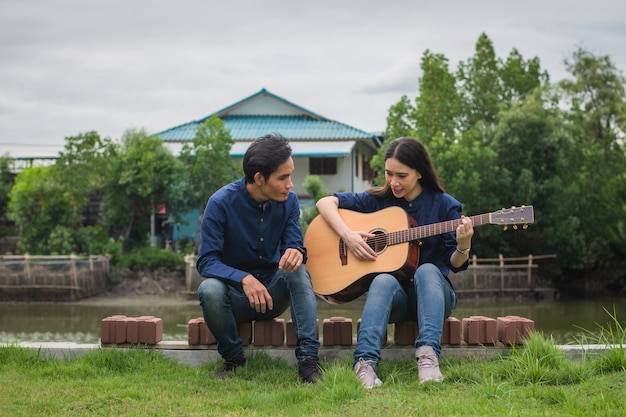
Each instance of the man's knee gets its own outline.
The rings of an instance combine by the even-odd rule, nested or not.
[[[208,302],[212,300],[216,300],[221,299],[226,295],[228,289],[226,284],[219,280],[214,278],[205,278],[201,283],[198,288],[198,297],[201,302]]]

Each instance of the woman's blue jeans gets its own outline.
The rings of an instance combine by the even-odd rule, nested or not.
[[[299,362],[308,359],[318,359],[319,341],[317,335],[317,311],[316,296],[313,291],[310,275],[305,267],[301,266],[297,271],[288,273],[278,270],[266,287],[273,300],[273,310],[268,310],[264,313],[257,313],[250,305],[248,298],[241,289],[230,285],[218,278],[206,278],[200,285],[198,289],[198,295],[205,322],[217,341],[217,349],[224,360],[232,360],[244,355],[243,344],[238,334],[237,323],[265,320],[269,320],[279,316],[290,306],[291,316],[297,340],[295,355]]]
[[[412,282],[403,286],[394,276],[385,273],[377,275],[372,282],[367,293],[366,300],[361,319],[361,323],[357,337],[357,347],[354,353],[355,365],[360,358],[369,362],[375,368],[381,358],[381,351],[388,324],[402,321],[417,320],[419,333],[415,343],[416,348],[425,345],[432,347],[439,358],[441,351],[440,342],[445,318],[449,317],[456,306],[456,294],[448,281],[434,264],[422,264],[417,268]]]

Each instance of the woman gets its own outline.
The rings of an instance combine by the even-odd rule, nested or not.
[[[385,184],[360,193],[339,193],[320,199],[317,204],[318,210],[328,224],[343,240],[351,252],[359,259],[375,262],[378,254],[367,244],[367,239],[376,236],[366,231],[350,230],[339,214],[339,208],[365,213],[370,213],[392,206],[400,206],[420,225],[461,219],[456,231],[426,238],[422,241],[418,266],[411,281],[402,283],[388,273],[378,274],[373,280],[368,291],[357,338],[353,369],[365,388],[372,388],[382,384],[375,371],[381,358],[381,351],[388,323],[417,319],[419,335],[415,341],[417,363],[420,382],[444,380],[439,368],[440,344],[444,321],[456,307],[456,295],[448,277],[450,271],[458,271],[467,269],[473,229],[472,221],[461,214],[461,204],[446,192],[424,146],[415,139],[403,137],[392,141],[387,148],[384,156],[385,168]]]

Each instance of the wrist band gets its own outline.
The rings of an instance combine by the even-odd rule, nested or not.
[[[460,250],[457,245],[456,249],[456,253],[457,252],[463,255],[469,253],[469,252],[471,249],[471,247],[468,248],[464,250]]]

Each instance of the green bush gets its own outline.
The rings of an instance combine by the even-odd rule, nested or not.
[[[115,266],[120,266],[128,269],[132,271],[154,271],[175,272],[184,270],[184,255],[171,250],[162,249],[157,247],[144,247],[134,250],[127,254],[122,254],[119,263]]]

